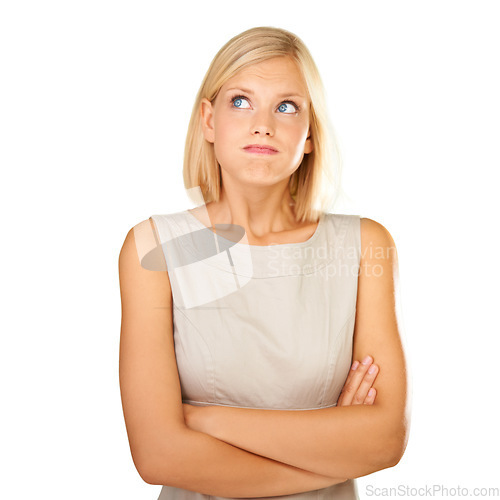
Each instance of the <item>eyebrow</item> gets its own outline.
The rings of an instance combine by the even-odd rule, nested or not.
[[[285,93],[281,94],[278,96],[279,98],[290,97],[299,97],[305,99],[305,98],[306,97],[301,94],[294,92],[288,92],[290,93]],[[238,90],[243,92],[249,94],[253,95],[255,93],[251,90],[240,87],[235,87],[237,88],[230,88],[225,91],[228,92],[234,90]]]

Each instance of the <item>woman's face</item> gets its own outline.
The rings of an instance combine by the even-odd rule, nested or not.
[[[296,64],[289,57],[277,57],[251,66],[242,70],[223,85],[213,105],[206,98],[202,102],[202,121],[205,139],[214,144],[215,154],[221,167],[224,184],[246,184],[271,185],[288,178],[299,166],[304,155],[312,152],[312,141],[309,137],[309,105],[305,82]],[[250,145],[267,146],[275,150],[254,148]]]

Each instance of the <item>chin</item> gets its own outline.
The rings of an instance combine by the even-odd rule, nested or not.
[[[252,185],[271,186],[278,183],[280,181],[275,176],[270,173],[266,174],[254,173],[256,174],[250,174],[241,179],[241,182],[245,184]]]
[[[280,175],[276,170],[267,165],[259,163],[250,165],[247,164],[235,169],[233,168],[229,171],[223,172],[223,183],[224,181],[224,172],[231,178],[234,183],[251,186],[272,186],[283,181],[283,179],[291,177],[288,175]]]

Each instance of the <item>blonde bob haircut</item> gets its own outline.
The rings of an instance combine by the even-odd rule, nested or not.
[[[224,83],[245,68],[274,57],[288,56],[296,63],[305,80],[310,106],[310,132],[313,144],[313,152],[304,155],[302,162],[290,177],[289,186],[291,196],[295,203],[295,215],[299,222],[316,222],[322,212],[328,212],[334,204],[339,193],[341,169],[341,160],[334,133],[328,117],[324,88],[316,65],[308,49],[298,36],[283,29],[272,27],[257,27],[245,31],[229,40],[218,52],[211,63],[198,92],[193,108],[187,132],[184,155],[183,176],[185,188],[189,189],[199,186],[205,203],[219,201],[222,179],[219,165],[214,152],[214,145],[204,138],[201,121],[201,101],[204,97],[213,103]]]

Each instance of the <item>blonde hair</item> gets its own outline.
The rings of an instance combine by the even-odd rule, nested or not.
[[[305,154],[300,165],[290,178],[290,193],[295,203],[295,215],[300,222],[316,222],[321,212],[327,212],[333,205],[339,193],[341,169],[341,160],[334,133],[328,117],[324,88],[316,65],[308,49],[299,37],[283,29],[272,27],[257,27],[245,31],[229,40],[218,52],[211,63],[198,92],[193,108],[188,128],[185,146],[183,173],[185,189],[199,186],[205,202],[219,201],[222,179],[213,144],[205,140],[202,129],[201,118],[201,102],[203,98],[214,101],[224,83],[245,68],[274,57],[287,56],[295,61],[304,78],[310,101],[310,131],[313,144],[313,152]]]

